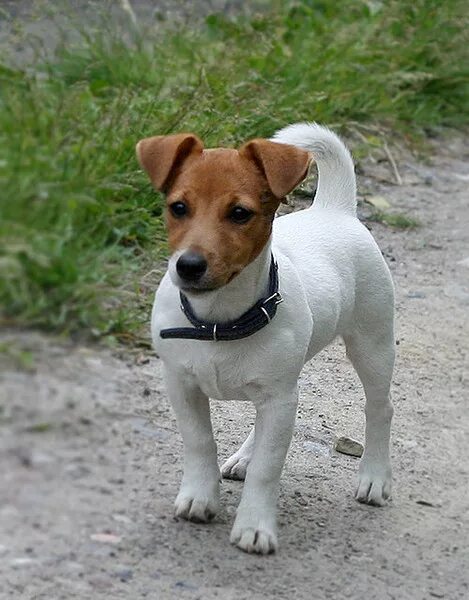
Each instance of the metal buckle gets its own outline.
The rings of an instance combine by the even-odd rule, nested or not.
[[[264,304],[268,303],[271,300],[275,298],[275,304],[277,305],[283,302],[284,301],[280,293],[281,292],[276,292],[269,297],[264,300],[263,303]]]
[[[217,324],[215,323],[213,327],[213,339],[214,341],[218,341],[217,336],[217,332],[216,334],[217,328]]]

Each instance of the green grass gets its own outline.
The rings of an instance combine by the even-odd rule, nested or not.
[[[39,55],[29,68],[18,67],[4,52],[0,73],[0,298],[2,324],[18,324],[68,332],[86,331],[97,335],[131,336],[148,317],[149,290],[140,276],[159,264],[166,252],[161,214],[162,198],[152,191],[134,158],[134,145],[143,136],[187,130],[195,131],[209,144],[235,145],[251,137],[270,136],[276,128],[301,119],[317,120],[342,130],[357,129],[374,145],[377,135],[369,136],[369,125],[409,140],[444,126],[463,127],[469,118],[468,27],[466,0],[428,0],[376,2],[321,0],[294,2],[270,2],[268,10],[251,16],[228,19],[220,15],[211,15],[191,29],[164,22],[142,25],[139,32],[127,30],[105,15],[92,26],[66,25],[75,29],[74,43],[64,43],[50,56]],[[23,44],[33,43],[26,35]]]
[[[417,220],[402,213],[389,213],[384,211],[376,210],[365,220],[384,224],[396,229],[406,230],[407,229],[415,229],[420,225]]]

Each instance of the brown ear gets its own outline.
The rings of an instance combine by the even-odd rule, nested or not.
[[[193,134],[185,133],[180,134],[163,136],[156,136],[144,139],[138,142],[136,146],[136,151],[137,157],[141,166],[148,174],[155,188],[164,192],[168,189],[178,169],[190,154],[201,154],[203,150],[203,144],[199,138]]]
[[[311,160],[309,153],[306,151],[290,145],[273,142],[263,139],[256,139],[248,142],[241,147],[239,151],[240,155],[252,160],[264,175],[272,192],[276,198],[281,199],[294,189],[305,177]]]

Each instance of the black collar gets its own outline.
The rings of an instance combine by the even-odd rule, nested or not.
[[[277,311],[277,305],[283,301],[279,292],[278,267],[272,255],[269,276],[269,283],[268,296],[260,299],[257,303],[235,320],[221,323],[215,323],[201,320],[197,318],[187,297],[180,291],[181,309],[194,327],[169,328],[161,330],[160,336],[165,339],[172,338],[214,341],[226,341],[242,339],[255,333],[270,323]]]

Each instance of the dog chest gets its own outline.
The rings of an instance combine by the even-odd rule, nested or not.
[[[212,344],[210,348],[199,348],[197,352],[190,353],[184,365],[184,369],[194,376],[201,390],[208,396],[214,399],[225,400],[252,400],[252,396],[249,392],[254,374],[252,361],[247,361],[246,356],[235,352],[225,353],[221,345],[214,348]]]

